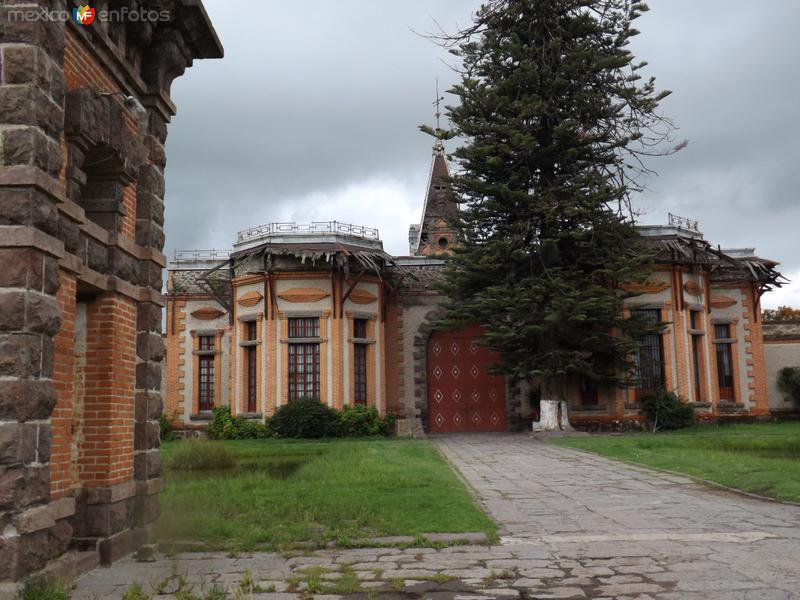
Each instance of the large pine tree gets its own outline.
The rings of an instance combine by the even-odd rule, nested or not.
[[[462,79],[451,91],[461,102],[448,110],[452,131],[429,131],[442,137],[460,136],[465,142],[453,153],[461,168],[453,178],[454,190],[463,206],[457,226],[462,244],[448,265],[442,290],[450,297],[444,325],[455,326],[477,322],[485,326],[487,343],[501,350],[501,370],[520,379],[542,381],[544,399],[563,399],[567,380],[579,376],[600,382],[620,383],[628,374],[632,343],[648,326],[624,315],[625,285],[647,277],[647,254],[632,223],[629,199],[647,170],[642,157],[676,150],[661,145],[668,142],[672,125],[657,113],[658,104],[669,92],[657,92],[653,79],[642,79],[628,43],[637,32],[631,22],[648,7],[628,0],[491,0],[482,6],[469,29],[441,39],[461,61]]]

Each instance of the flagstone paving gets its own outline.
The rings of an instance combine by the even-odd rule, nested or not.
[[[118,598],[136,581],[155,598],[171,598],[179,590],[202,598],[214,589],[226,589],[231,597],[259,600],[293,598],[429,598],[433,600],[493,598],[738,599],[800,599],[800,507],[775,503],[703,486],[684,477],[656,472],[569,449],[552,446],[525,435],[470,435],[433,438],[446,456],[457,467],[489,513],[503,527],[500,545],[465,545],[442,548],[398,548],[328,549],[293,557],[272,553],[255,553],[233,557],[218,553],[183,554],[143,564],[128,558],[107,569],[98,569],[79,579],[73,599]]]

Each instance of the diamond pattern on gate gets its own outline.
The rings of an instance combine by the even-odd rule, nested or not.
[[[469,336],[452,336],[446,333],[435,333],[428,345],[428,398],[430,405],[430,428],[436,432],[453,431],[498,431],[505,428],[506,421],[503,383],[501,378],[489,372],[488,365],[492,363],[496,354],[493,350],[478,344],[476,335],[471,332]]]

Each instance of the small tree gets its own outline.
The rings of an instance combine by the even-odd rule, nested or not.
[[[498,369],[517,378],[542,381],[542,399],[563,399],[568,380],[576,375],[614,384],[626,380],[634,340],[653,327],[623,315],[624,288],[647,278],[648,256],[633,225],[629,202],[631,192],[640,189],[639,177],[648,172],[642,156],[672,152],[679,148],[656,149],[669,138],[671,124],[656,113],[658,104],[669,92],[656,92],[653,78],[641,81],[639,73],[646,63],[635,63],[628,45],[637,32],[631,24],[647,7],[642,3],[623,0],[493,0],[481,6],[470,29],[437,38],[461,60],[461,81],[450,90],[461,102],[448,110],[453,130],[423,129],[441,138],[461,137],[466,141],[454,153],[462,169],[451,181],[463,208],[456,224],[462,248],[456,250],[446,269],[442,290],[450,299],[441,326],[457,327],[476,322],[486,326],[486,342],[502,352]]]
[[[787,395],[800,407],[800,368],[796,367],[785,367],[779,371],[778,384],[779,389]]]
[[[695,415],[693,407],[682,401],[676,394],[661,390],[644,395],[640,402],[648,424],[654,433],[659,430],[673,430],[691,426],[695,421]]]

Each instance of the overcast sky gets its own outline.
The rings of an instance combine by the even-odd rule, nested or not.
[[[433,32],[435,20],[448,29],[467,23],[480,2],[468,0],[405,0],[401,2],[355,0],[274,1],[204,0],[226,51],[222,61],[198,61],[171,88],[178,110],[168,137],[166,233],[169,258],[175,249],[230,247],[238,230],[273,221],[340,221],[378,227],[386,249],[393,254],[408,254],[407,225],[419,221],[430,161],[431,138],[416,130],[420,123],[432,124],[435,77],[444,90],[455,80],[444,52],[412,31]],[[651,163],[659,175],[648,180],[650,191],[635,199],[635,207],[646,212],[641,222],[664,223],[669,211],[698,220],[706,238],[725,247],[756,246],[759,255],[779,261],[792,284],[763,298],[764,306],[800,305],[800,202],[800,118],[800,38],[795,31],[800,19],[800,2],[736,0],[650,0],[651,11],[636,22],[642,32],[633,46],[638,59],[647,60],[660,88],[674,91],[662,108],[680,127],[679,136],[690,141],[685,151]]]

